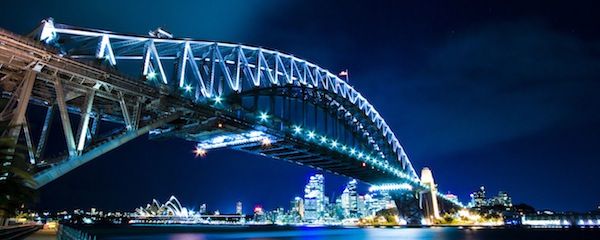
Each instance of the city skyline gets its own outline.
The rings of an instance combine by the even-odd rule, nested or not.
[[[219,201],[223,203],[233,202],[232,207],[221,208],[211,206],[201,200],[191,203],[186,203],[182,204],[173,194],[164,205],[172,201],[176,202],[175,206],[179,206],[179,210],[184,209],[186,214],[189,211],[204,214],[220,213],[223,214],[242,214],[249,215],[253,214],[256,208],[264,209],[264,211],[272,211],[280,208],[293,211],[302,211],[302,218],[305,219],[306,205],[307,200],[315,200],[309,206],[312,204],[313,215],[306,218],[309,220],[316,220],[319,214],[323,214],[328,205],[332,204],[342,208],[345,217],[356,217],[358,212],[360,211],[359,200],[365,201],[367,195],[373,196],[382,194],[386,197],[388,190],[382,190],[382,187],[375,188],[371,187],[367,188],[363,188],[365,184],[350,178],[345,182],[341,191],[332,191],[327,195],[325,191],[327,185],[324,173],[316,173],[307,177],[303,195],[300,190],[294,197],[290,197],[290,205],[264,206],[259,200],[253,200],[253,205],[245,205],[242,201],[230,199]],[[477,190],[468,195],[470,198],[462,200],[456,195],[449,193],[445,193],[461,203],[465,206],[471,208],[479,209],[483,206],[491,207],[497,205],[504,206],[508,208],[513,206],[512,198],[506,191],[498,190],[498,195],[487,198],[484,186],[480,186]],[[160,206],[159,198],[153,198],[152,202],[148,204],[146,208],[148,208],[152,205]],[[129,209],[103,209],[110,211],[129,211]],[[134,210],[139,213],[138,209],[143,209],[144,205]],[[298,208],[298,204],[301,205],[302,210],[293,208]],[[48,209],[38,209],[38,211],[48,211]],[[552,210],[550,209],[538,209],[541,211]],[[91,206],[90,209],[96,209],[96,206]],[[57,211],[69,211],[66,209],[62,209]],[[370,210],[373,214],[378,210]],[[223,206],[223,204],[219,204],[215,206]],[[87,209],[85,206],[80,209]],[[359,190],[359,185],[363,185]],[[299,198],[302,203],[298,203]]]
[[[7,14],[0,17],[4,28],[25,35],[49,15],[62,22],[129,33],[143,34],[158,26],[164,26],[177,36],[249,43],[278,49],[311,59],[334,72],[348,69],[350,83],[371,100],[397,134],[416,169],[432,167],[441,191],[455,193],[464,203],[472,190],[483,184],[494,192],[504,190],[514,195],[514,203],[524,202],[542,209],[585,211],[595,209],[599,203],[599,186],[591,185],[591,194],[575,198],[578,190],[571,187],[582,182],[593,182],[598,167],[597,138],[600,117],[596,110],[600,101],[592,90],[598,88],[597,34],[589,23],[592,15],[586,14],[558,22],[540,15],[563,17],[558,6],[551,4],[539,10],[536,4],[524,4],[518,7],[528,13],[504,13],[505,7],[490,7],[484,3],[474,4],[464,17],[450,16],[447,22],[435,18],[436,13],[427,12],[422,16],[414,16],[407,12],[397,13],[385,8],[404,9],[402,5],[374,6],[368,9],[380,13],[391,23],[385,27],[379,19],[367,19],[369,28],[361,24],[361,9],[358,4],[343,5],[323,4],[324,9],[335,10],[340,6],[350,18],[341,20],[310,11],[298,3],[280,3],[273,6],[261,1],[259,10],[276,17],[309,14],[318,20],[313,22],[299,17],[285,18],[281,24],[267,25],[283,33],[276,36],[258,30],[260,25],[274,21],[259,14],[241,14],[233,19],[211,16],[223,21],[219,26],[208,24],[204,15],[187,19],[161,12],[161,18],[149,19],[142,14],[131,16],[145,21],[125,23],[114,16],[93,20],[53,6],[22,14]],[[41,189],[39,208],[59,208],[75,205],[120,208],[134,205],[151,195],[182,196],[187,203],[209,195],[212,205],[219,205],[222,199],[251,202],[266,196],[265,206],[285,205],[289,194],[304,184],[298,179],[318,172],[310,168],[227,150],[208,151],[206,157],[194,158],[194,143],[179,140],[161,141],[138,139],[85,165]],[[375,49],[366,57],[356,48],[374,43],[391,48],[393,53]],[[548,61],[543,51],[534,47],[528,39],[541,42],[559,56]],[[346,177],[326,175],[336,190],[343,187]],[[319,24],[316,30],[306,29],[299,32],[288,30],[301,24]],[[96,11],[95,3],[72,3],[68,6]],[[514,61],[532,68],[532,73],[510,65]],[[481,19],[480,12],[494,11],[494,18]],[[335,48],[327,41],[309,40],[318,38],[337,39]],[[222,12],[227,6],[216,4],[211,12]],[[350,26],[355,26],[361,31],[371,33],[358,35]],[[367,60],[380,56],[381,60],[375,63]],[[189,28],[189,22],[198,23],[196,28]],[[437,8],[457,9],[443,4]],[[24,3],[10,3],[16,9]],[[116,196],[123,196],[124,202],[117,202]],[[249,4],[236,7],[240,9],[249,8]],[[494,57],[480,56],[483,51]],[[157,10],[150,6],[144,6],[149,11]],[[501,71],[488,68],[498,65]],[[246,17],[254,20],[240,23]],[[572,48],[573,43],[584,46]]]

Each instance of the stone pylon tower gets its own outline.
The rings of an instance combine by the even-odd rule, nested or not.
[[[432,173],[429,168],[426,167],[421,170],[421,184],[428,186],[430,189],[430,191],[423,191],[421,201],[421,206],[424,212],[424,215],[427,221],[431,223],[435,219],[440,218],[439,207],[437,199],[437,187],[434,181]]]

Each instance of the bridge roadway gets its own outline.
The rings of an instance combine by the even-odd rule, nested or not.
[[[0,84],[3,90],[3,97],[8,99],[5,109],[0,114],[0,119],[10,120],[18,129],[8,134],[18,137],[23,136],[28,147],[28,156],[35,173],[36,187],[40,187],[95,158],[131,140],[148,133],[153,138],[177,137],[202,143],[210,142],[222,136],[246,136],[223,146],[308,166],[357,179],[370,184],[395,183],[406,183],[412,185],[414,194],[428,189],[421,185],[410,164],[376,160],[377,154],[372,154],[367,150],[355,153],[327,135],[319,135],[291,123],[288,119],[273,115],[260,120],[256,108],[244,108],[241,98],[246,93],[236,94],[224,100],[229,107],[219,104],[220,100],[196,101],[186,97],[169,85],[152,85],[138,79],[127,77],[108,66],[81,59],[74,59],[57,49],[29,38],[16,35],[0,29]],[[44,149],[50,131],[49,126],[55,112],[59,113],[68,152],[63,156],[52,158],[44,157]],[[34,144],[27,116],[29,103],[47,109],[38,143]],[[293,87],[301,91],[300,100],[310,97],[323,101],[339,103],[335,111],[341,107],[352,108],[332,92],[318,91],[309,87]],[[98,136],[95,127],[100,121],[123,125],[104,137]],[[270,91],[271,95],[291,94],[291,87],[279,88],[261,88],[258,92]],[[74,121],[78,123],[74,131],[71,125]]]

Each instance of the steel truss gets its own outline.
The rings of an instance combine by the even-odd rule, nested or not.
[[[168,112],[148,111],[141,107],[145,102],[160,96],[155,89],[108,72],[97,69],[63,57],[27,39],[2,31],[0,35],[0,65],[1,83],[4,89],[12,93],[4,109],[0,114],[0,120],[9,121],[14,127],[7,134],[17,139],[23,134],[26,140],[30,162],[38,170],[35,179],[39,187],[94,158],[132,139],[173,120],[179,116],[177,112]],[[42,158],[56,107],[57,105],[68,154],[57,159],[46,159]],[[32,134],[26,117],[30,103],[48,108],[38,142],[34,144]],[[125,123],[123,130],[106,142],[93,141],[97,125],[100,120]],[[74,115],[79,115],[79,123],[74,131],[72,124]]]
[[[370,103],[351,86],[330,72],[305,60],[277,51],[237,44],[128,35],[56,24],[49,18],[33,34],[41,43],[0,30],[0,84],[8,101],[0,116],[0,120],[9,120],[17,127],[7,133],[17,138],[24,135],[30,161],[36,172],[35,179],[40,187],[81,165],[135,138],[150,132],[151,137],[179,137],[190,140],[258,129],[274,139],[273,144],[268,149],[255,143],[240,144],[236,149],[281,159],[360,179],[367,182],[406,182],[417,183],[419,179],[400,143],[385,121]],[[321,109],[325,117],[342,125],[343,135],[358,141],[355,145],[385,160],[385,165],[365,167],[364,162],[300,138],[291,134],[292,123],[308,127],[306,116],[299,120],[289,117],[292,108],[301,108],[304,115],[309,103],[313,109]],[[67,150],[65,155],[53,158],[44,156],[52,121],[58,113]],[[273,110],[276,97],[284,100],[279,116],[272,116],[269,125],[256,120],[256,115],[264,106],[257,102],[249,108],[244,106],[243,98],[271,98],[267,108]],[[30,105],[46,107],[39,137],[35,137],[27,123]],[[121,126],[101,135],[97,129],[103,121]],[[138,79],[123,77],[131,68],[136,75],[142,74]],[[402,175],[393,173],[400,168]],[[339,136],[337,124],[334,135]],[[416,186],[420,192],[423,186]]]
[[[396,160],[406,167],[409,174],[414,178],[419,179],[403,148],[389,126],[367,99],[347,83],[327,70],[307,61],[288,54],[262,48],[237,44],[144,36],[125,35],[102,30],[89,29],[60,24],[55,24],[51,19],[43,21],[36,35],[41,40],[58,47],[73,59],[92,60],[100,59],[108,65],[116,67],[133,62],[141,62],[141,73],[151,84],[162,84],[171,87],[197,102],[203,102],[207,99],[239,93],[258,88],[268,88],[274,86],[300,86],[325,91],[354,105],[361,112],[360,116],[356,112],[349,116],[357,127],[366,135],[370,137],[372,148],[377,151],[383,148],[390,149]],[[175,73],[171,77],[168,72]],[[175,66],[171,70],[168,66]]]

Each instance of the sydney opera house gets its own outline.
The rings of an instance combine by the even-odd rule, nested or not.
[[[153,199],[151,203],[146,205],[146,207],[140,207],[135,210],[135,213],[131,217],[130,223],[159,224],[242,224],[246,222],[246,216],[241,214],[231,215],[222,215],[218,213],[208,215],[197,212],[194,211],[182,206],[178,199],[172,195],[168,201],[161,205],[156,199]]]
[[[169,217],[184,217],[182,218],[191,217],[195,214],[186,208],[181,206],[181,205],[177,198],[172,195],[167,202],[161,205],[156,199],[153,199],[151,204],[149,204],[145,207],[140,207],[135,210],[136,216],[143,217],[162,217],[160,216]]]

